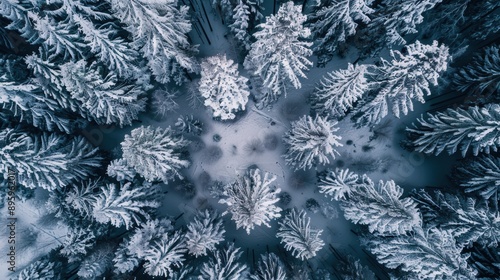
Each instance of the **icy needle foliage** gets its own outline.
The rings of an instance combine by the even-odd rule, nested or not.
[[[219,203],[226,204],[229,208],[222,214],[225,215],[231,213],[231,219],[235,221],[237,229],[241,227],[245,229],[248,234],[256,226],[265,225],[270,228],[270,221],[281,216],[280,212],[282,209],[275,204],[279,201],[277,194],[281,192],[281,188],[276,188],[273,183],[277,177],[266,172],[262,175],[260,169],[252,169],[243,176],[239,177],[237,181],[226,186],[223,194],[225,198],[219,200]]]
[[[200,270],[201,274],[198,278],[200,280],[222,280],[243,279],[244,275],[246,275],[247,270],[247,266],[238,262],[238,260],[242,253],[239,248],[235,247],[233,243],[232,243],[221,249],[216,251],[209,261],[204,263]]]
[[[19,280],[37,279],[42,280],[49,280],[54,279],[57,277],[54,271],[54,263],[46,260],[39,260],[32,263],[27,267],[22,270],[21,271],[16,279]]]
[[[276,254],[272,253],[267,253],[262,255],[261,256],[257,268],[255,272],[251,277],[252,280],[284,280],[288,279],[287,277],[286,270],[282,262]]]
[[[284,243],[286,251],[292,251],[293,256],[302,260],[306,260],[316,256],[317,252],[318,251],[323,248],[324,244],[320,237],[322,230],[314,229],[310,227],[310,218],[306,216],[304,209],[297,213],[297,211],[294,207],[279,223],[280,226],[277,233],[277,237],[281,239],[280,243]]]
[[[339,129],[335,126],[338,122],[329,120],[325,117],[317,116],[314,119],[309,116],[302,116],[299,120],[292,123],[291,128],[284,136],[284,141],[287,148],[286,152],[284,156],[286,163],[291,166],[296,170],[302,169],[305,170],[317,165],[324,165],[330,163],[330,158],[335,159],[335,155],[339,154],[334,148],[342,145],[339,141],[342,137],[334,134]]]
[[[369,7],[374,0],[337,0],[333,1],[329,1],[328,6],[319,8],[314,12],[309,20],[313,23],[309,26],[315,38],[317,44],[314,51],[318,56],[318,66],[323,67],[332,59],[338,46],[346,42],[349,37],[355,34],[359,22],[368,23],[371,19],[367,16],[375,11]]]
[[[159,127],[155,129],[142,126],[131,131],[130,135],[126,135],[124,140],[121,144],[123,153],[123,158],[126,162],[128,166],[133,168],[140,175],[148,181],[152,181],[161,180],[166,183],[176,177],[182,178],[179,172],[181,168],[187,168],[190,163],[186,158],[186,155],[183,153],[189,142],[174,133],[170,127],[163,129]]]
[[[96,169],[100,167],[102,158],[98,154],[98,150],[90,145],[83,137],[69,137],[65,135],[51,134],[46,133],[40,134],[35,134],[20,130],[9,128],[0,131],[0,169],[6,178],[9,169],[15,170],[18,175],[18,183],[30,188],[40,187],[48,190],[52,190],[63,187],[78,180],[82,180],[94,173]]]
[[[318,184],[319,192],[325,194],[325,196],[330,196],[332,200],[344,200],[351,192],[358,182],[358,175],[354,173],[349,171],[349,169],[338,169],[338,167],[335,171],[331,170],[326,170],[318,175]]]
[[[96,237],[93,232],[91,228],[84,229],[82,228],[72,228],[69,232],[65,240],[64,239],[63,248],[59,251],[62,255],[68,258],[68,262],[72,262],[79,261],[87,254],[89,250],[93,248],[96,242]]]
[[[373,236],[368,240],[367,245],[370,250],[376,257],[379,262],[392,269],[400,267],[403,271],[416,273],[420,279],[457,279],[464,280],[475,279],[476,272],[467,265],[467,256],[461,255],[462,247],[457,246],[453,237],[449,232],[437,229],[437,228],[427,230],[421,229],[416,229],[415,234],[407,235],[399,235],[392,237],[381,237]]]
[[[137,173],[136,172],[133,168],[128,165],[124,159],[117,159],[119,160],[115,160],[111,161],[107,168],[107,175],[114,178],[118,181],[133,181],[133,179]]]
[[[127,229],[142,222],[142,219],[151,219],[149,211],[160,206],[159,200],[159,189],[147,183],[139,186],[132,186],[132,183],[128,182],[119,186],[109,183],[102,187],[102,191],[96,199],[93,205],[92,214],[96,221],[103,224],[110,223],[115,227],[119,227],[123,226]]]
[[[484,107],[469,107],[467,110],[459,108],[455,109],[449,108],[446,111],[433,114],[428,113],[427,119],[422,118],[417,120],[419,124],[413,126],[416,128],[406,128],[410,133],[410,139],[416,151],[428,154],[433,154],[437,155],[444,151],[451,155],[459,150],[464,157],[470,149],[474,155],[478,155],[480,151],[488,154],[492,151],[497,151],[497,147],[500,143],[500,105],[496,104],[491,104]]]
[[[368,67],[365,65],[353,65],[349,63],[347,69],[343,70],[336,70],[325,75],[313,92],[311,98],[312,104],[312,108],[316,113],[324,115],[329,114],[331,117],[338,118],[342,117],[353,107],[354,103],[360,99],[364,93],[369,91],[370,85],[366,77]]]
[[[489,155],[484,155],[463,162],[457,167],[452,177],[453,179],[457,180],[460,186],[464,188],[466,193],[477,192],[485,199],[499,199],[500,185],[500,158]]]
[[[193,221],[187,225],[188,230],[185,235],[185,241],[188,252],[196,257],[206,255],[207,251],[214,251],[216,250],[215,246],[224,240],[224,236],[225,230],[223,226],[222,221],[217,213],[206,210],[203,212],[199,212],[195,217]]]
[[[230,120],[236,117],[234,113],[240,111],[244,111],[250,93],[247,84],[248,79],[240,75],[238,71],[238,66],[232,59],[227,59],[225,55],[219,55],[210,57],[204,60],[201,65],[201,75],[199,91],[205,99],[204,105],[212,109],[213,117],[223,120]]]
[[[282,93],[286,94],[286,89],[290,83],[296,89],[301,87],[299,77],[306,78],[305,72],[313,63],[306,58],[312,54],[310,47],[313,43],[302,41],[310,36],[311,32],[308,28],[303,27],[303,24],[306,20],[306,16],[302,14],[302,9],[300,5],[294,5],[292,0],[281,5],[279,10],[276,15],[272,15],[266,18],[266,22],[259,25],[260,30],[254,34],[256,41],[252,44],[250,52],[246,57],[244,65],[254,75],[260,77],[263,83],[262,96],[260,102],[265,105],[268,105],[275,101]]]
[[[180,132],[184,133],[196,135],[198,136],[202,134],[203,130],[203,123],[192,115],[183,115],[178,118],[176,124],[175,122],[175,126]]]
[[[173,267],[181,267],[183,261],[185,260],[183,256],[187,250],[182,239],[182,236],[176,231],[172,236],[164,235],[159,241],[155,241],[151,247],[145,252],[145,261],[144,268],[146,273],[152,276],[160,276],[168,278],[173,272]]]
[[[97,246],[97,249],[85,258],[80,265],[77,275],[83,279],[97,279],[105,273],[112,263],[112,258],[113,246],[110,244],[102,244],[99,246]]]

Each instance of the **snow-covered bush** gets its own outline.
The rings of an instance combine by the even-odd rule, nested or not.
[[[237,228],[243,227],[249,235],[254,226],[265,225],[270,228],[270,221],[281,216],[280,212],[281,208],[275,205],[280,199],[276,196],[280,193],[281,189],[275,187],[273,183],[277,177],[266,172],[262,175],[260,169],[253,169],[237,179],[237,181],[226,186],[223,193],[224,198],[219,200],[219,203],[226,204],[229,208],[222,214],[225,215],[231,213],[231,219],[235,221]]]
[[[215,246],[224,240],[225,229],[223,228],[222,221],[217,213],[206,210],[201,212],[200,212],[195,216],[194,220],[187,225],[188,230],[185,235],[185,242],[189,253],[197,257],[207,255],[207,250],[212,252],[216,250]]]
[[[227,59],[225,55],[219,55],[210,57],[204,60],[201,65],[201,76],[199,90],[200,94],[205,98],[204,105],[211,109],[214,117],[223,120],[230,120],[236,117],[235,113],[244,110],[250,94],[247,83],[248,79],[240,75],[238,71],[238,65],[234,63],[232,59]]]
[[[324,165],[330,163],[330,158],[335,159],[337,152],[334,148],[343,145],[338,141],[342,138],[334,133],[338,130],[336,121],[331,121],[326,118],[319,116],[313,118],[309,116],[304,116],[298,120],[292,123],[292,128],[284,135],[284,141],[287,148],[284,158],[287,164],[292,166],[296,170],[302,169],[305,170],[317,165]]]

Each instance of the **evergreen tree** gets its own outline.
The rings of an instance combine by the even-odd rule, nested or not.
[[[319,192],[325,194],[325,196],[330,196],[332,200],[337,200],[337,201],[346,199],[346,197],[350,195],[354,188],[358,183],[358,175],[354,173],[349,171],[349,169],[338,169],[332,170],[326,170],[318,174],[318,184]]]
[[[273,253],[267,253],[261,255],[257,268],[255,272],[251,277],[252,280],[286,280],[287,276],[285,268],[283,264],[277,255]]]
[[[198,136],[202,134],[203,130],[203,123],[192,115],[184,115],[180,116],[175,124],[176,127],[180,132],[190,134],[196,135]]]
[[[283,4],[276,15],[272,15],[266,18],[266,22],[259,25],[260,30],[254,34],[256,41],[251,45],[251,49],[245,60],[245,68],[250,71],[253,75],[257,76],[263,81],[262,95],[259,101],[264,105],[268,105],[275,101],[282,94],[286,94],[287,85],[290,84],[297,89],[301,87],[299,77],[306,78],[305,72],[313,64],[306,58],[313,53],[309,48],[313,43],[302,41],[310,36],[311,31],[302,25],[306,20],[306,16],[303,16],[300,5],[294,5],[292,0]]]
[[[497,104],[491,104],[481,108],[477,107],[469,107],[467,110],[459,108],[455,109],[449,108],[446,111],[433,114],[428,113],[427,120],[423,118],[418,119],[418,125],[413,124],[415,128],[406,128],[410,135],[410,140],[416,151],[428,154],[433,154],[437,155],[444,151],[449,154],[453,154],[459,149],[461,153],[464,157],[470,149],[474,155],[478,155],[480,151],[488,154],[492,151],[496,151],[500,141],[497,128],[500,124],[500,106]]]
[[[330,158],[335,159],[335,154],[340,155],[334,148],[342,145],[339,141],[341,137],[333,133],[338,130],[336,121],[330,121],[326,118],[317,116],[314,119],[309,116],[303,116],[297,121],[293,122],[289,131],[285,133],[284,140],[287,149],[284,157],[287,164],[292,166],[296,170],[302,169],[305,170],[314,167],[312,166],[330,164]]]
[[[71,262],[81,261],[83,256],[85,256],[95,245],[96,241],[96,237],[93,232],[90,228],[85,229],[81,228],[71,228],[67,236],[63,243],[63,248],[61,248],[60,253],[64,256],[68,258],[68,262],[73,263]]]
[[[345,44],[347,39],[355,34],[358,22],[367,23],[371,20],[368,15],[375,11],[369,7],[374,0],[334,0],[328,2],[328,6],[319,6],[308,21],[312,22],[310,26],[312,33],[316,40],[316,46],[314,51],[318,58],[318,67],[324,67],[332,58],[339,45]]]
[[[90,145],[83,137],[69,137],[65,135],[51,134],[46,133],[40,134],[34,134],[18,129],[7,128],[0,131],[0,167],[5,177],[8,173],[8,169],[14,169],[18,174],[18,183],[29,188],[33,188],[40,187],[45,189],[52,190],[63,187],[70,183],[87,178],[100,166],[102,158],[98,154],[98,150]]]
[[[356,65],[348,64],[348,68],[344,70],[339,70],[328,73],[323,78],[313,92],[311,97],[312,109],[318,114],[325,115],[329,114],[331,117],[340,118],[344,116],[362,96],[366,92],[368,92],[370,88],[370,84],[367,79],[368,66],[364,65]]]
[[[179,172],[181,168],[187,168],[190,164],[183,152],[189,142],[180,136],[174,134],[173,130],[169,127],[165,129],[159,128],[154,129],[150,127],[142,126],[131,131],[130,135],[126,135],[124,140],[121,144],[123,153],[123,158],[128,166],[134,169],[137,173],[148,181],[161,180],[166,183],[176,177],[182,178]]]
[[[12,21],[4,28],[11,30],[17,30],[20,34],[23,37],[29,42],[33,44],[41,42],[40,41],[39,35],[28,15],[28,11],[34,8],[33,4],[37,2],[29,1],[15,1],[10,0],[6,1],[0,1],[0,15]]]
[[[133,181],[134,178],[137,173],[136,172],[133,168],[127,165],[125,160],[123,159],[117,159],[119,160],[115,160],[111,161],[107,168],[107,175],[114,178],[118,181]]]
[[[43,259],[34,262],[22,270],[20,272],[17,278],[14,279],[21,280],[27,280],[31,279],[44,280],[48,280],[59,279],[58,275],[54,271],[54,263],[49,261],[45,259]]]
[[[250,7],[246,4],[244,0],[239,0],[235,8],[234,6],[232,19],[233,23],[229,27],[233,34],[236,39],[243,48],[245,50],[249,50],[251,46],[251,37],[249,33],[249,25],[251,12],[250,11]]]
[[[78,271],[77,275],[82,279],[96,279],[102,276],[109,268],[112,264],[112,256],[113,246],[110,244],[101,244],[95,247],[97,248],[83,260]]]
[[[477,157],[461,162],[454,172],[452,178],[457,181],[460,186],[464,188],[466,193],[477,192],[485,199],[492,199],[496,200],[500,199],[499,193],[500,191],[500,158],[489,155],[482,155],[484,156]]]
[[[204,105],[212,109],[213,117],[223,120],[233,119],[237,116],[233,113],[245,110],[245,106],[248,101],[248,97],[250,93],[247,84],[248,79],[239,75],[238,69],[238,65],[223,55],[209,57],[201,63],[201,75],[199,93],[205,98]]]
[[[281,216],[280,212],[281,208],[275,205],[279,200],[277,194],[281,192],[281,188],[276,188],[273,183],[277,177],[266,172],[265,171],[262,177],[260,169],[251,169],[244,176],[239,177],[237,181],[226,186],[223,193],[224,198],[219,200],[219,203],[228,205],[228,209],[222,214],[225,215],[231,213],[231,219],[235,221],[237,229],[241,227],[245,229],[248,235],[255,226],[265,225],[270,228],[270,221]]]
[[[214,251],[216,250],[215,246],[224,240],[225,229],[223,228],[222,221],[217,212],[210,212],[206,210],[203,212],[199,212],[195,217],[193,221],[187,225],[188,230],[185,235],[185,241],[188,252],[196,257],[206,255],[207,251]]]
[[[173,272],[173,266],[177,267],[181,267],[184,260],[183,254],[187,251],[181,236],[177,231],[171,236],[163,235],[159,241],[154,241],[154,243],[145,253],[145,263],[144,265],[145,273],[152,276],[162,276],[168,278]]]
[[[302,260],[306,260],[316,256],[317,252],[318,251],[323,248],[324,244],[320,237],[322,230],[314,229],[310,227],[310,218],[306,216],[304,209],[297,213],[296,209],[294,207],[279,223],[280,226],[276,236],[282,240],[280,242],[285,244],[285,249],[288,251],[292,251],[293,256]]]
[[[151,108],[156,116],[160,118],[165,118],[169,113],[176,112],[179,108],[179,104],[174,100],[179,92],[175,91],[156,90],[152,93],[151,100]]]
[[[211,257],[208,262],[204,262],[200,270],[201,274],[197,279],[204,280],[221,280],[244,279],[248,269],[246,265],[238,262],[238,260],[241,256],[242,253],[239,248],[235,247],[233,243],[230,244],[216,251]]]

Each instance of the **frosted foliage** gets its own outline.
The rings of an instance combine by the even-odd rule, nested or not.
[[[123,158],[126,162],[128,166],[134,168],[136,172],[148,181],[152,181],[161,180],[166,183],[175,177],[182,178],[179,172],[181,168],[187,168],[190,163],[185,157],[182,152],[187,146],[189,142],[181,137],[174,134],[170,127],[165,129],[159,128],[154,129],[149,126],[147,127],[142,126],[131,131],[130,135],[126,135],[124,140],[121,144],[123,152]]]
[[[287,85],[290,84],[297,89],[301,87],[300,77],[306,78],[305,73],[313,63],[306,58],[312,54],[310,47],[313,43],[302,41],[311,35],[311,30],[302,26],[307,18],[302,13],[301,5],[294,5],[292,0],[281,5],[279,10],[276,15],[272,15],[266,18],[266,22],[259,25],[260,30],[254,34],[256,41],[251,45],[251,49],[244,62],[245,68],[249,70],[252,74],[261,78],[263,82],[263,96],[260,101],[267,105],[275,101],[282,93],[286,93]]]
[[[180,132],[185,133],[196,135],[201,135],[203,131],[203,123],[192,115],[181,115],[177,120],[175,124],[175,126]]]
[[[183,261],[185,260],[183,256],[187,250],[183,242],[182,236],[177,232],[170,236],[164,235],[159,241],[155,241],[151,247],[146,251],[144,269],[145,273],[154,276],[158,276],[167,277],[173,273],[173,267],[181,267]]]
[[[428,230],[418,229],[411,235],[400,235],[393,237],[374,237],[367,241],[367,245],[370,250],[376,257],[379,262],[392,269],[399,268],[404,271],[416,273],[420,279],[457,279],[464,280],[475,279],[475,271],[469,267],[466,260],[467,256],[461,254],[462,248],[456,245],[452,235],[448,232],[436,228]]]
[[[314,229],[310,227],[310,218],[306,216],[305,210],[301,210],[297,214],[297,210],[294,208],[285,216],[283,220],[279,222],[280,226],[277,233],[277,237],[280,238],[280,243],[284,243],[286,251],[292,251],[292,255],[297,258],[303,260],[309,259],[315,256],[319,250],[323,248],[324,244],[320,237],[322,230]]]
[[[29,280],[33,279],[42,280],[53,280],[56,276],[54,273],[54,263],[46,260],[39,260],[32,263],[21,271],[16,279],[19,280]]]
[[[102,243],[96,250],[89,255],[81,262],[80,267],[77,274],[81,279],[98,279],[98,277],[102,276],[111,265],[112,259],[113,246],[109,244],[105,244],[103,247]]]
[[[39,42],[38,32],[34,28],[32,23],[28,16],[28,10],[24,7],[17,1],[7,0],[9,1],[0,1],[0,15],[10,20],[12,22],[4,27],[7,29],[12,30],[17,30],[23,38],[24,37],[29,43],[35,43]]]
[[[170,112],[174,112],[179,109],[179,105],[174,99],[176,95],[176,92],[169,92],[161,90],[155,90],[152,94],[151,102],[151,106],[153,111],[158,117],[163,118],[167,116]]]
[[[63,243],[63,247],[60,251],[60,253],[68,258],[68,262],[72,262],[79,261],[83,255],[86,255],[89,250],[94,246],[96,241],[96,237],[90,228],[86,229],[80,228],[71,229]]]
[[[251,45],[249,32],[248,32],[250,16],[251,12],[250,13],[250,8],[243,0],[239,0],[237,5],[233,10],[233,17],[232,15],[233,23],[229,27],[235,37],[243,47],[244,49],[249,50]]]
[[[478,155],[480,151],[488,154],[492,151],[497,151],[497,148],[500,144],[500,105],[496,104],[491,104],[484,107],[469,107],[467,110],[459,108],[455,109],[449,108],[445,111],[434,114],[427,113],[427,119],[421,118],[417,120],[418,124],[413,126],[416,128],[406,128],[413,135],[411,139],[416,151],[428,154],[433,154],[437,155],[444,151],[451,155],[459,150],[464,157],[470,149],[474,155]]]
[[[65,192],[64,201],[72,208],[76,210],[84,217],[88,218],[91,214],[92,210],[92,206],[96,200],[96,195],[95,190],[100,188],[99,181],[90,180],[87,182],[82,182],[78,184],[72,184],[68,186],[68,190]]]
[[[189,44],[187,35],[191,30],[191,24],[188,18],[188,7],[182,5],[178,8],[178,1],[174,0],[162,1],[130,0],[109,0],[115,16],[127,26],[127,30],[132,34],[135,46],[141,51],[145,58],[149,61],[148,65],[158,82],[162,83],[166,83],[170,82],[174,75],[182,75],[182,71],[179,67],[188,71],[193,72],[197,70],[198,66],[191,54],[196,53],[196,47]]]
[[[92,214],[96,221],[103,224],[110,223],[116,227],[124,226],[128,229],[135,225],[140,224],[143,218],[147,220],[151,218],[148,212],[160,206],[158,200],[159,189],[146,183],[140,186],[133,186],[131,182],[123,184],[119,187],[113,183],[107,184],[103,187],[101,192],[94,203]]]
[[[343,200],[351,193],[351,189],[355,187],[358,181],[358,175],[354,173],[349,171],[349,169],[336,169],[335,171],[331,170],[327,170],[319,174],[318,179],[318,184],[319,192],[325,194],[325,196],[329,196],[333,200]]]
[[[199,91],[205,99],[204,105],[211,109],[214,117],[223,120],[235,119],[235,112],[244,110],[248,101],[248,97],[250,93],[247,84],[248,79],[239,75],[238,69],[238,64],[234,64],[232,60],[226,58],[224,55],[210,57],[204,60],[201,65],[201,75]]]
[[[365,175],[362,179],[361,183],[357,184],[354,190],[347,200],[342,201],[341,205],[346,218],[356,224],[362,224],[367,225],[370,233],[376,232],[382,234],[404,234],[412,230],[413,228],[421,226],[421,216],[416,204],[411,198],[401,198],[404,190],[391,180],[386,182],[380,181],[376,184]]]
[[[117,159],[119,160],[115,160],[111,161],[107,168],[107,175],[114,178],[118,181],[132,181],[136,174],[136,172],[133,168],[128,165],[124,159]]]
[[[227,246],[215,252],[211,257],[208,262],[204,262],[200,270],[201,275],[197,278],[200,280],[223,280],[244,279],[245,274],[246,276],[247,266],[238,262],[239,259],[242,253],[239,248],[235,248],[232,243]]]
[[[219,203],[226,204],[229,208],[222,214],[225,215],[231,213],[231,218],[236,224],[237,229],[244,228],[248,234],[257,226],[265,225],[270,228],[269,222],[273,219],[280,217],[281,208],[275,205],[280,200],[277,196],[282,190],[275,187],[273,183],[277,177],[266,172],[262,173],[259,169],[252,169],[243,176],[239,177],[237,181],[226,186],[223,193],[224,198],[219,200]]]
[[[224,240],[224,236],[225,230],[223,226],[222,221],[217,213],[212,213],[206,210],[197,214],[192,222],[187,225],[188,230],[185,235],[185,241],[188,252],[196,257],[206,255],[207,251],[214,251],[216,250],[215,246]]]
[[[437,86],[440,73],[446,71],[447,67],[447,61],[449,58],[448,49],[445,45],[438,46],[437,40],[431,45],[425,45],[417,41],[415,43],[406,46],[407,53],[406,54],[393,50],[390,52],[392,59],[391,61],[382,60],[382,65],[376,69],[375,80],[379,85],[375,88],[377,93],[373,100],[363,106],[358,110],[363,116],[356,121],[360,125],[368,124],[373,125],[379,123],[388,113],[390,109],[398,119],[402,114],[404,115],[413,110],[413,100],[417,100],[418,102],[425,103],[424,96],[431,94],[430,85]]]
[[[367,16],[375,11],[369,7],[373,0],[339,0],[330,2],[329,6],[323,7],[312,14],[310,21],[314,22],[310,26],[316,40],[317,44],[314,50],[318,55],[319,60],[318,64],[323,66],[332,59],[337,48],[341,43],[345,43],[348,38],[356,33],[358,22],[368,23],[371,19]]]
[[[349,63],[347,69],[343,70],[338,70],[328,73],[320,82],[314,91],[311,97],[312,103],[312,108],[317,112],[321,114],[328,114],[333,117],[342,117],[353,107],[354,103],[362,97],[363,93],[368,92],[370,85],[366,78],[367,66],[363,65],[358,65],[356,66]]]
[[[296,170],[302,169],[305,170],[314,167],[312,166],[329,164],[331,159],[335,159],[335,156],[340,154],[334,148],[342,145],[339,141],[342,137],[334,134],[339,129],[335,126],[338,121],[329,121],[326,117],[316,116],[314,119],[309,116],[302,116],[299,120],[292,123],[291,128],[284,136],[284,141],[287,148],[286,152],[284,156],[287,165],[291,166]]]
[[[500,185],[500,158],[489,155],[478,157],[463,163],[457,168],[456,176],[461,187],[465,188],[465,193],[478,192],[483,198],[488,199],[492,198],[499,199]]]
[[[40,187],[49,190],[53,190],[58,188],[62,188],[72,182],[85,179],[92,174],[100,166],[102,158],[97,155],[98,151],[97,148],[93,148],[83,137],[69,137],[65,135],[51,134],[46,133],[39,135],[9,128],[0,131],[0,169],[6,178],[9,168],[15,170],[18,174],[18,183],[29,188],[35,188]]]
[[[272,253],[267,253],[262,255],[261,256],[257,268],[255,272],[251,277],[252,280],[287,280],[286,270],[282,262],[276,254]]]

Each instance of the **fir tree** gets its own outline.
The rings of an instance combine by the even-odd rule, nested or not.
[[[277,194],[281,192],[281,188],[276,188],[273,183],[277,177],[266,172],[265,171],[262,177],[260,169],[252,169],[242,176],[237,181],[226,186],[223,193],[224,198],[219,200],[219,203],[228,205],[228,209],[222,214],[225,215],[231,212],[232,218],[236,224],[237,229],[241,227],[245,229],[248,235],[255,226],[265,225],[270,228],[269,222],[273,219],[280,217],[281,208],[275,205],[279,200]]]
[[[137,173],[136,172],[133,168],[127,165],[124,159],[117,159],[119,160],[115,160],[111,161],[107,168],[107,175],[114,178],[118,181],[133,181],[134,178]]]
[[[233,113],[245,110],[245,106],[248,101],[249,91],[247,84],[248,79],[239,75],[238,69],[238,65],[231,60],[219,55],[208,58],[201,63],[201,75],[199,91],[205,99],[204,105],[212,109],[213,117],[223,120],[233,119],[237,116]]]
[[[187,225],[188,229],[185,235],[185,241],[188,252],[196,257],[207,255],[207,250],[212,252],[216,250],[215,246],[224,240],[225,229],[223,228],[222,221],[217,212],[210,212],[207,209],[203,212],[199,212],[195,217],[193,221]]]
[[[32,279],[47,280],[58,279],[54,270],[54,263],[49,261],[45,259],[43,259],[34,262],[22,270],[20,272],[17,278],[14,279],[21,280],[27,280]]]
[[[343,200],[351,194],[353,188],[357,185],[358,181],[358,175],[354,173],[349,171],[349,169],[338,169],[338,167],[335,171],[331,170],[326,170],[318,174],[318,184],[319,192],[325,194],[325,196],[330,196],[332,200]]]
[[[163,235],[159,241],[154,241],[153,245],[145,252],[145,261],[144,268],[146,273],[152,276],[162,276],[168,278],[173,272],[173,267],[181,267],[184,260],[183,254],[187,251],[181,236],[177,231],[171,236]]]
[[[489,155],[485,155],[472,159],[466,160],[460,163],[460,165],[456,167],[452,177],[460,186],[464,188],[466,193],[476,192],[480,194],[484,199],[488,199],[492,198],[496,200],[499,200],[500,184],[500,158]]]
[[[83,260],[78,271],[77,275],[82,279],[94,279],[98,278],[103,275],[112,264],[112,256],[113,246],[110,244],[101,244],[100,246],[96,246],[96,249]]]
[[[273,253],[267,253],[261,255],[257,268],[255,272],[251,277],[252,280],[287,280],[287,274],[285,268],[283,264],[277,255]]]
[[[202,134],[203,130],[203,123],[192,115],[184,115],[180,116],[175,124],[176,127],[180,132],[190,134],[196,135],[198,136]]]
[[[85,256],[95,245],[96,241],[96,237],[93,232],[91,228],[84,229],[82,228],[71,228],[63,244],[63,248],[61,248],[60,253],[64,256],[68,258],[68,262],[72,262],[81,261],[83,256]]]
[[[342,138],[334,133],[338,130],[336,121],[330,121],[326,118],[318,116],[314,118],[307,116],[302,116],[299,120],[292,123],[292,128],[284,135],[284,141],[287,148],[284,158],[287,164],[292,166],[296,170],[302,169],[305,170],[314,167],[312,166],[330,164],[330,159],[335,159],[336,154],[340,155],[334,148],[343,145],[338,141]]]
[[[266,22],[259,25],[260,30],[254,34],[256,41],[251,46],[250,51],[245,60],[245,68],[249,70],[254,75],[259,77],[263,81],[262,95],[259,101],[264,105],[268,105],[275,101],[282,94],[286,94],[287,85],[290,84],[296,89],[301,87],[299,77],[306,78],[305,72],[313,64],[306,58],[313,53],[309,48],[313,44],[302,40],[309,37],[311,33],[308,28],[303,27],[303,24],[306,20],[306,16],[302,15],[301,6],[294,5],[292,1],[283,4],[276,15],[272,15],[266,18]],[[273,45],[273,49],[268,47]]]
[[[322,230],[314,229],[310,227],[310,218],[306,216],[304,209],[297,213],[296,209],[294,207],[279,223],[280,226],[276,236],[282,240],[280,242],[285,244],[285,249],[288,251],[292,251],[293,256],[302,260],[309,259],[316,256],[317,252],[325,245],[320,237]]]
[[[497,104],[491,104],[481,108],[477,107],[469,107],[467,110],[459,108],[455,109],[449,108],[446,111],[433,114],[428,113],[427,119],[422,118],[417,120],[419,125],[414,125],[415,128],[406,128],[410,135],[410,140],[416,151],[428,154],[433,154],[437,155],[444,151],[450,154],[454,154],[458,149],[464,157],[470,149],[474,155],[478,155],[480,151],[488,154],[492,151],[496,151],[500,141],[497,128],[500,124],[500,106]]]
[[[243,279],[244,275],[246,275],[247,270],[247,266],[238,262],[238,260],[242,253],[239,248],[235,247],[233,243],[230,244],[216,251],[211,257],[208,262],[204,262],[200,270],[201,274],[199,277],[200,280],[220,280]]]

